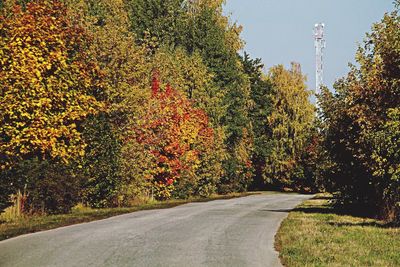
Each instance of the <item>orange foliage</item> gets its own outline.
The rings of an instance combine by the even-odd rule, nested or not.
[[[161,192],[159,198],[167,198],[173,188],[173,184],[185,174],[190,173],[194,173],[200,162],[200,155],[204,147],[212,146],[214,139],[214,134],[213,129],[209,127],[208,117],[204,111],[193,107],[191,102],[187,98],[167,84],[165,90],[161,90],[158,78],[154,75],[152,83],[152,96],[148,104],[148,109],[146,115],[133,127],[132,132],[135,139],[138,143],[144,145],[145,149],[144,153],[150,153],[156,161],[152,167],[150,179],[156,187],[165,189],[169,192]]]

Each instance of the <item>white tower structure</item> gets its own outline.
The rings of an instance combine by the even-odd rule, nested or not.
[[[320,94],[321,90],[321,86],[323,86],[323,50],[326,46],[326,44],[324,36],[324,31],[325,25],[322,23],[317,23],[319,24],[315,24],[314,33],[315,44],[316,52],[316,85],[315,92],[316,94]]]

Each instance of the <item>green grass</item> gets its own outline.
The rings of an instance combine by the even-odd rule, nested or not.
[[[275,245],[280,254],[281,259],[284,266],[355,266],[359,267],[364,266],[377,266],[381,267],[390,266],[400,266],[400,228],[396,228],[379,221],[369,218],[359,217],[334,209],[330,204],[330,197],[318,197],[305,202],[289,214],[288,218],[284,220],[277,234]]]
[[[5,220],[4,215],[0,217],[0,241],[6,239],[24,234],[32,233],[80,223],[88,222],[108,218],[114,216],[133,212],[142,210],[171,208],[176,206],[192,202],[205,202],[214,200],[225,199],[247,196],[256,193],[236,193],[238,194],[221,195],[217,195],[206,198],[197,198],[185,200],[172,200],[160,202],[155,202],[143,204],[138,204],[128,208],[91,209],[82,207],[73,209],[71,213],[67,214],[42,216],[27,216],[12,220]]]

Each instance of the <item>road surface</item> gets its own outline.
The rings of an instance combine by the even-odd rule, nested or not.
[[[294,207],[309,196],[290,194],[263,194],[228,200],[220,200],[203,203],[192,203],[169,209],[141,211],[94,222],[76,225],[22,236],[0,242],[0,266],[33,266],[144,266],[148,267],[157,266],[252,266],[281,266],[278,258],[278,254],[274,249],[274,237],[282,220],[287,216],[287,210]]]

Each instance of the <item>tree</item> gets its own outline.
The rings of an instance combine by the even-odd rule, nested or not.
[[[322,129],[325,135],[325,147],[334,163],[332,174],[327,180],[331,190],[340,192],[340,200],[344,203],[349,204],[366,205],[381,214],[382,218],[393,220],[398,220],[399,212],[397,204],[399,187],[396,176],[398,156],[392,149],[396,149],[397,145],[395,141],[397,136],[396,125],[397,116],[396,110],[400,105],[399,95],[400,51],[400,34],[399,30],[400,18],[397,10],[390,14],[386,14],[381,22],[374,24],[372,32],[367,35],[364,45],[358,49],[356,56],[359,67],[353,65],[347,76],[335,83],[336,94],[330,96],[327,101],[322,99],[323,109],[322,117],[324,122]]]
[[[250,85],[247,77],[244,73],[238,52],[242,45],[240,37],[241,27],[234,24],[229,23],[229,18],[223,15],[222,8],[223,1],[218,0],[192,1],[162,1],[158,0],[152,1],[133,0],[128,1],[129,11],[132,28],[139,36],[143,36],[141,43],[150,43],[149,47],[157,48],[161,46],[173,50],[181,48],[185,50],[189,56],[201,57],[209,72],[213,77],[213,81],[211,93],[212,104],[221,108],[209,110],[211,105],[205,108],[214,126],[225,131],[225,147],[228,155],[224,161],[225,177],[221,180],[222,184],[239,184],[246,180],[248,181],[238,188],[246,188],[250,180],[246,178],[252,147],[252,133],[248,110],[251,104],[250,95]],[[190,93],[196,102],[196,96],[204,96],[201,91],[197,92],[193,90],[200,88],[192,87]],[[156,41],[156,45],[153,45],[153,37]],[[150,12],[140,12],[146,9]]]
[[[264,66],[261,62],[261,59],[251,59],[249,55],[246,52],[242,60],[245,72],[249,76],[251,88],[251,99],[253,102],[249,113],[253,127],[254,145],[254,152],[252,156],[252,160],[255,171],[253,179],[253,186],[259,189],[264,187],[264,170],[266,166],[266,161],[271,152],[271,144],[270,140],[271,136],[271,129],[268,123],[268,117],[272,111],[272,85],[265,75],[263,74],[262,70]]]
[[[82,200],[86,205],[97,208],[112,207],[119,205],[118,198],[122,180],[121,161],[122,163],[121,150],[121,142],[114,129],[114,125],[110,121],[110,116],[106,113],[101,113],[85,120],[85,122],[82,126],[83,130],[83,137],[87,144],[85,155],[79,163],[79,167],[75,169],[75,173],[82,177],[83,182],[79,191]]]
[[[160,79],[163,83],[162,86],[170,85],[177,90],[185,94],[187,98],[192,100],[195,106],[206,111],[214,127],[218,127],[222,115],[225,111],[222,101],[223,94],[213,81],[213,73],[210,72],[205,64],[203,59],[200,54],[196,52],[190,55],[182,48],[178,48],[173,51],[163,48],[159,48],[155,53],[151,60],[153,66],[152,69],[156,69],[159,71]]]
[[[142,46],[136,45],[136,38],[129,28],[128,14],[124,2],[120,1],[103,0],[95,1],[67,0],[70,9],[70,13],[80,21],[82,25],[91,36],[91,41],[88,48],[88,53],[97,64],[103,76],[103,86],[102,99],[106,104],[106,108],[96,116],[90,117],[83,126],[84,138],[89,145],[86,149],[86,156],[81,163],[82,168],[78,170],[81,175],[85,176],[87,181],[83,186],[82,194],[83,200],[91,206],[98,207],[114,206],[121,204],[119,200],[126,188],[123,177],[129,173],[129,168],[123,167],[134,164],[127,158],[122,157],[122,151],[129,149],[122,146],[126,134],[126,130],[138,117],[145,101],[150,97],[150,93],[143,88],[147,87],[152,66],[146,48]],[[141,187],[137,185],[136,192],[140,191]]]
[[[188,52],[199,51],[210,72],[214,74],[214,81],[221,92],[222,103],[225,109],[221,109],[219,125],[224,128],[226,137],[225,144],[228,155],[224,161],[225,175],[221,180],[219,188],[221,192],[225,192],[241,190],[246,190],[251,181],[252,172],[251,161],[251,155],[253,147],[253,140],[251,125],[249,115],[249,109],[251,105],[250,92],[250,82],[244,72],[242,64],[238,55],[238,51],[242,46],[242,42],[239,36],[242,28],[234,24],[229,24],[229,18],[223,15],[222,10],[223,1],[196,1],[188,7],[190,11],[186,20],[188,24],[184,29],[184,33],[180,45],[186,48]]]
[[[66,162],[76,157],[83,156],[85,145],[78,129],[80,123],[88,116],[97,112],[102,107],[94,95],[100,90],[99,77],[96,66],[89,61],[85,53],[86,43],[84,30],[68,19],[65,6],[58,2],[49,2],[45,1],[40,3],[35,2],[27,4],[26,11],[20,5],[15,5],[12,10],[3,10],[0,22],[0,85],[1,89],[0,108],[0,154],[2,169],[11,167],[20,160],[36,157],[43,159],[52,159],[56,158]]]
[[[83,121],[88,117],[96,114],[104,107],[99,98],[102,92],[101,75],[96,64],[90,58],[86,52],[89,39],[84,29],[68,16],[67,8],[59,1],[37,1],[29,2],[23,7],[10,0],[0,12],[0,148],[1,186],[13,186],[12,191],[25,186],[29,192],[28,207],[34,211],[56,212],[67,212],[78,199],[80,179],[71,172],[73,163],[84,155],[87,144],[82,136],[81,128]]]
[[[177,43],[177,39],[179,39],[183,36],[178,32],[185,27],[184,22],[185,10],[181,7],[183,7],[184,0],[153,0],[149,1],[145,0],[128,0],[126,2],[130,19],[130,28],[138,37],[138,43],[147,43],[146,39],[150,36],[156,40],[168,45],[173,45]]]
[[[266,167],[264,171],[266,182],[273,183],[279,186],[291,186],[295,181],[295,171],[301,154],[306,145],[309,133],[311,129],[314,118],[315,110],[309,99],[311,94],[305,84],[305,78],[302,73],[298,64],[292,63],[292,70],[287,70],[281,65],[271,68],[269,74],[269,78],[273,88],[271,100],[273,108],[271,113],[268,117],[268,124],[271,130],[270,146],[272,149],[270,154],[267,158]]]
[[[127,143],[133,143],[132,148],[136,147],[140,150],[129,150],[132,154],[129,156],[134,158],[140,154],[146,154],[149,161],[143,166],[136,162],[136,166],[130,167],[138,169],[137,173],[142,173],[142,176],[146,178],[154,190],[155,196],[160,199],[170,198],[173,193],[180,194],[184,196],[190,196],[198,185],[198,178],[202,178],[196,175],[196,173],[200,166],[205,152],[210,152],[214,144],[214,130],[210,128],[207,116],[205,112],[199,109],[193,108],[191,102],[187,100],[185,96],[173,89],[168,85],[162,90],[157,76],[154,76],[152,86],[152,96],[146,106],[146,113],[133,125],[129,132],[130,134],[126,140]]]
[[[370,167],[372,174],[378,180],[376,186],[378,190],[382,190],[380,202],[381,211],[381,216],[393,222],[400,223],[400,151],[400,108],[388,109],[388,119],[383,126],[382,129],[373,134],[370,138],[372,140],[373,148],[373,152],[371,156],[373,163]]]

